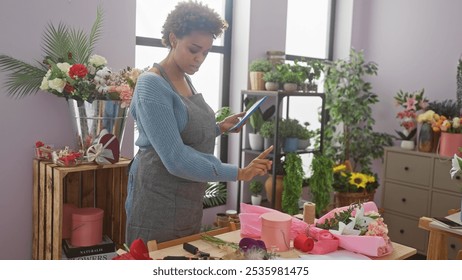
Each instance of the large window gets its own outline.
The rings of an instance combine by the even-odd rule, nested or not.
[[[159,62],[167,55],[168,51],[161,43],[161,34],[162,26],[169,12],[175,7],[177,3],[185,0],[137,0],[136,7],[136,34],[137,38],[136,55],[136,68],[144,68],[151,65],[155,62]],[[198,92],[202,93],[206,101],[212,108],[215,111],[224,106],[228,106],[229,98],[229,90],[230,32],[225,32],[225,34],[215,40],[213,48],[202,65],[201,70],[191,77],[193,83]],[[204,0],[200,1],[216,11],[231,24],[232,13],[232,1],[228,0]],[[226,162],[226,154],[227,146],[223,137],[216,142],[215,154]],[[135,131],[135,140],[138,137]]]

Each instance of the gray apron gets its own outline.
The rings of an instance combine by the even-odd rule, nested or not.
[[[136,239],[140,238],[145,242],[152,240],[162,242],[198,233],[200,231],[203,212],[203,198],[207,183],[188,180],[170,174],[165,167],[156,151],[151,147],[138,152],[137,158],[138,164],[132,192],[132,209],[128,213],[127,220],[126,239],[129,245]],[[181,97],[188,111],[188,121],[181,135],[184,144],[190,146],[198,151],[209,154],[213,154],[216,134],[215,130],[216,126],[214,112],[205,101],[201,94],[197,94],[187,76],[187,81],[194,94],[190,97],[184,97],[179,94],[161,67],[155,64],[164,78],[169,82],[171,86]]]

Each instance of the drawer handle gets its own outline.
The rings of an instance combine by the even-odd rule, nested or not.
[[[401,200],[404,204],[406,202],[406,198],[402,198]]]
[[[409,167],[405,166],[404,169],[406,171],[410,170],[409,169]]]
[[[456,175],[455,179],[458,180],[460,180],[462,178],[458,175]]]
[[[404,230],[402,229],[401,228],[399,232],[402,234],[404,234]]]
[[[451,249],[455,249],[456,247],[456,245],[455,244],[451,244],[450,247]]]

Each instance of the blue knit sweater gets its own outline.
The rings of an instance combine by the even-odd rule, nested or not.
[[[181,98],[160,75],[150,72],[146,72],[139,76],[131,104],[130,111],[136,122],[138,128],[139,134],[136,144],[141,149],[152,147],[156,150],[167,170],[173,175],[190,180],[202,182],[233,181],[237,179],[238,167],[234,165],[223,163],[212,154],[208,154],[200,152],[184,144],[180,134],[185,127],[188,121],[188,112]],[[217,137],[220,133],[217,125]]]

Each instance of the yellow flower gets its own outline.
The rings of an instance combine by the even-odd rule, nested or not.
[[[366,188],[366,185],[368,181],[368,179],[365,174],[354,172],[350,174],[352,175],[351,176],[349,182],[351,185],[355,185],[359,188]]]
[[[341,172],[339,171],[344,171],[346,170],[346,166],[345,164],[341,164],[339,165],[338,165],[333,168],[333,172],[336,173]]]

